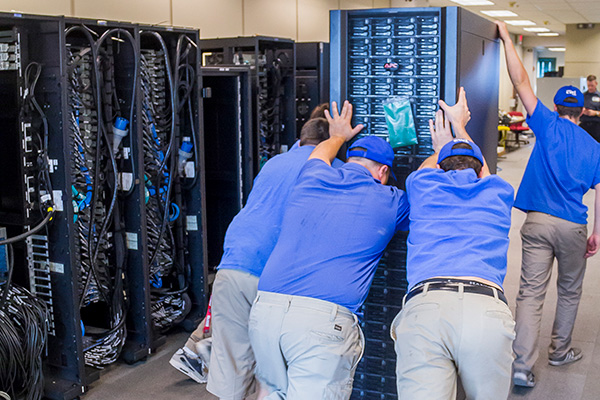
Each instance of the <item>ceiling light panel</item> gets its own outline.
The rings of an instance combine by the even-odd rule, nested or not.
[[[548,48],[549,51],[558,52],[565,52],[566,50],[566,48],[562,47],[551,47],[553,48]]]
[[[525,31],[532,32],[550,32],[550,29],[541,27],[533,27],[531,28],[524,28]]]
[[[559,33],[551,32],[547,32],[549,33],[538,33],[537,36],[553,37],[558,36],[559,36]]]
[[[494,3],[490,1],[486,0],[449,0],[460,5],[467,6],[485,6],[494,5]]]
[[[480,12],[484,14],[493,17],[516,17],[519,16],[515,13],[511,11],[507,10],[486,10]]]
[[[515,26],[535,26],[536,24],[535,22],[528,20],[506,20],[505,22],[510,25]]]

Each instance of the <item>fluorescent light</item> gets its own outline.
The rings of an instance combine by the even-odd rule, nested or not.
[[[536,24],[535,22],[528,20],[509,20],[505,21],[507,24],[515,26],[535,26]]]
[[[484,14],[493,17],[516,17],[519,16],[515,13],[511,11],[505,10],[488,10],[486,11],[482,11],[480,12]]]
[[[490,1],[486,0],[449,0],[451,1],[458,4],[465,6],[481,6],[494,5],[494,3]]]
[[[566,48],[562,47],[551,47],[553,48],[548,48],[549,51],[558,52],[565,52],[566,50]]]
[[[559,36],[559,33],[551,32],[547,32],[549,33],[538,33],[537,36],[553,37],[558,36]]]
[[[525,31],[532,32],[550,32],[550,29],[541,27],[533,27],[531,28],[524,28]]]

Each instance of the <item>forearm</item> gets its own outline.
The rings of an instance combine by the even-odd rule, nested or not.
[[[439,153],[437,150],[436,152],[423,161],[423,163],[419,166],[418,170],[425,168],[436,168],[438,159]]]
[[[316,146],[309,157],[310,160],[315,158],[320,159],[330,165],[342,146],[345,142],[345,138],[334,136],[322,142]]]
[[[528,75],[517,53],[512,40],[509,39],[504,42],[505,46],[505,53],[507,66],[509,74],[511,81],[519,94],[522,94],[519,92],[525,88],[531,88],[531,86]]]
[[[600,184],[595,185],[595,198],[594,211],[594,215],[593,234],[600,234]]]

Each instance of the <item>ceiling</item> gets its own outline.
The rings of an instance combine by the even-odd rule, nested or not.
[[[530,20],[536,23],[536,27],[545,27],[564,36],[566,24],[589,23],[595,23],[600,24],[600,0],[491,0],[495,5],[481,6],[460,6],[470,10],[489,19],[495,19],[481,14],[481,10],[508,10],[516,13],[519,17],[502,17],[497,19],[504,20]],[[428,5],[437,7],[444,6],[456,6],[457,4],[447,0],[430,0]],[[509,30],[513,33],[535,36],[535,33],[525,31],[522,27],[513,27],[509,25]]]

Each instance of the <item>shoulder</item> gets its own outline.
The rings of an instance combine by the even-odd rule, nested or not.
[[[443,169],[435,168],[423,168],[415,171],[410,174],[407,179],[407,188],[409,183],[410,182],[428,180],[432,180],[443,179],[444,173]]]

